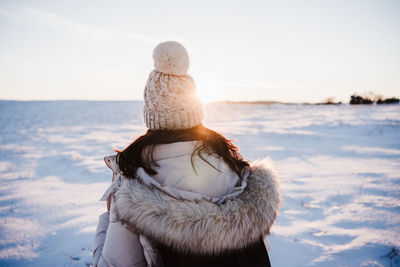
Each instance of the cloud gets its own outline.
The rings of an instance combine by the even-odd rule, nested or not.
[[[107,30],[83,24],[70,19],[58,14],[27,6],[13,6],[8,8],[0,7],[0,15],[11,19],[30,24],[51,28],[63,30],[68,32],[79,38],[104,41],[127,40],[134,40],[154,44],[158,43],[158,40],[150,36],[142,34],[112,30]]]

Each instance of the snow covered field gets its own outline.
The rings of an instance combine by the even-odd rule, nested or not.
[[[268,156],[275,160],[282,176],[282,187],[285,205],[272,228],[270,258],[273,266],[391,266],[400,266],[399,257],[386,257],[394,247],[400,250],[400,105],[380,106],[348,106],[282,105],[208,104],[205,125],[221,132],[239,145],[245,158],[253,160]],[[88,266],[91,262],[91,252],[94,232],[99,214],[105,210],[105,203],[97,202],[111,180],[111,171],[104,165],[103,157],[113,153],[113,147],[123,148],[145,130],[142,120],[142,102],[104,102],[72,101],[20,102],[0,101],[0,266]]]

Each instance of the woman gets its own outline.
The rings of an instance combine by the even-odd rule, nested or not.
[[[269,160],[250,164],[242,159],[236,146],[220,134],[201,125],[204,115],[203,105],[197,97],[194,81],[187,73],[189,66],[189,59],[186,49],[178,42],[165,42],[160,44],[153,50],[153,56],[155,69],[150,73],[144,92],[144,121],[149,130],[117,155],[105,157],[106,164],[113,170],[113,183],[101,199],[108,200],[108,212],[101,214],[95,237],[94,266],[191,266],[270,266],[267,252],[263,241],[269,231],[281,204],[278,180]]]

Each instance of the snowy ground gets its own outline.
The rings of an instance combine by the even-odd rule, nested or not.
[[[392,261],[386,256],[393,247],[400,249],[400,105],[382,106],[362,106],[266,105],[208,104],[206,126],[217,130],[236,141],[245,157],[252,160],[268,156],[275,160],[282,176],[282,187],[285,205],[272,229],[270,257],[273,266],[391,266],[400,266],[395,257]],[[134,138],[145,131],[141,118],[142,102],[94,102],[76,101],[16,102],[0,101],[0,266],[86,266],[90,264],[93,236],[99,214],[105,210],[105,204],[97,201],[111,180],[111,174],[103,162],[103,157],[113,153],[113,147],[124,148]]]

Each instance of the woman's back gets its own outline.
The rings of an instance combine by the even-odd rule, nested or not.
[[[270,266],[263,239],[267,235],[280,207],[280,196],[277,176],[269,161],[250,164],[241,157],[236,146],[220,134],[203,126],[202,122],[204,114],[203,105],[197,97],[193,79],[186,73],[190,62],[185,48],[177,42],[165,42],[157,46],[153,53],[155,69],[150,73],[145,89],[144,121],[149,130],[117,155],[106,157],[106,164],[113,170],[115,181],[103,197],[111,203],[109,213],[102,215],[96,234],[94,256],[94,266],[231,266]]]
[[[219,197],[225,194],[239,182],[240,178],[223,160],[215,154],[209,154],[203,153],[201,156],[197,155],[192,155],[196,147],[200,145],[198,141],[191,141],[187,142],[179,142],[168,144],[163,144],[156,146],[153,152],[153,158],[157,166],[155,169],[158,173],[153,176],[160,184],[174,187],[180,190],[199,193],[211,197]]]
[[[199,255],[188,253],[180,252],[172,249],[168,246],[161,244],[156,247],[160,251],[164,266],[185,267],[189,266],[194,267],[244,267],[252,266],[253,267],[270,267],[270,262],[263,240],[260,239],[256,242],[240,250],[233,250],[220,255]]]

